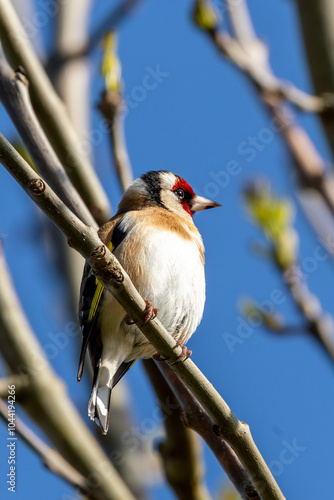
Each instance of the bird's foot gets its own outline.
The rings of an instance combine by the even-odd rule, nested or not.
[[[165,357],[161,356],[162,355],[158,352],[155,352],[152,357],[156,361],[165,361],[169,359],[169,357]]]
[[[146,308],[145,306],[144,315],[144,321],[143,325],[152,320],[157,316],[159,308],[154,308],[152,303],[148,300],[145,300]]]
[[[183,345],[180,341],[177,341],[175,346],[174,348],[179,346],[182,350],[182,352],[180,355],[174,362],[170,364],[170,366],[174,365],[177,363],[182,362],[189,358],[192,354],[192,351],[187,349],[187,346]]]
[[[144,315],[144,321],[142,325],[140,326],[142,326],[148,322],[148,321],[152,320],[157,316],[158,312],[158,308],[154,308],[152,304],[149,300],[145,300],[146,308],[145,306]],[[125,323],[128,325],[132,325],[136,323],[136,321],[133,321],[131,317],[128,314],[125,318]]]
[[[127,325],[133,325],[137,322],[135,320],[134,322],[128,314],[127,314],[125,318],[125,320],[124,320]]]

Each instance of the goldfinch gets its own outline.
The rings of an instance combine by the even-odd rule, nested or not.
[[[204,248],[201,236],[193,222],[193,213],[221,205],[198,195],[184,179],[168,171],[151,171],[134,181],[122,196],[116,215],[100,228],[99,237],[113,252],[130,277],[138,291],[147,303],[147,321],[157,313],[160,320],[179,345],[184,345],[196,329],[202,318],[205,299]],[[132,321],[111,293],[103,287],[91,272],[90,266],[86,262],[81,286],[79,316],[83,337],[78,373],[78,382],[82,376],[86,351],[88,347],[93,370],[93,384],[88,407],[88,415],[93,420],[97,419],[103,433],[107,434],[109,423],[109,410],[111,390],[138,358],[151,358],[155,353],[155,349]]]

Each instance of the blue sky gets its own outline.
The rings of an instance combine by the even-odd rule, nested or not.
[[[311,291],[319,295],[324,311],[332,312],[333,265],[329,258],[322,261],[316,259],[318,243],[299,206],[294,191],[296,185],[290,158],[279,135],[270,131],[270,118],[261,105],[254,89],[240,72],[220,57],[206,37],[193,26],[189,14],[192,2],[156,2],[146,1],[120,28],[119,51],[129,108],[126,119],[126,138],[135,176],[153,169],[171,170],[185,178],[197,191],[222,203],[223,208],[197,214],[195,221],[203,237],[206,249],[207,298],[203,321],[187,346],[193,350],[192,358],[222,395],[238,418],[249,424],[255,441],[274,474],[288,500],[331,498],[334,440],[333,430],[334,404],[330,389],[334,381],[333,365],[315,342],[305,335],[279,337],[266,331],[261,327],[243,323],[238,308],[241,298],[249,296],[273,306],[293,325],[300,320],[279,275],[270,262],[256,257],[249,248],[261,236],[247,217],[241,193],[245,182],[257,176],[269,178],[277,194],[293,198],[296,208],[295,226],[300,234],[300,259]],[[66,288],[44,252],[45,229],[37,209],[5,171],[0,168],[0,225],[5,251],[20,298],[31,323],[43,346],[54,343],[54,335],[63,331],[70,318],[68,314]],[[252,18],[258,34],[269,45],[272,67],[277,75],[311,92],[294,3],[282,0],[250,2]],[[18,445],[18,478],[16,500],[22,500],[33,494],[35,499],[63,499],[72,492],[71,488],[42,467],[38,458],[19,440]],[[64,348],[58,348],[51,362],[68,386],[70,393],[87,423],[86,406],[89,395],[88,383],[76,384],[78,344],[75,338]],[[140,428],[153,415],[156,403],[139,362],[126,376],[131,393],[135,421]],[[94,165],[115,208],[121,193],[112,171],[108,140],[106,136],[94,149]],[[91,70],[95,75],[91,95],[92,130],[98,130],[102,119],[95,108],[102,86],[98,68],[101,52],[97,48],[92,57]],[[211,452],[205,448],[208,487],[214,496],[226,479]],[[314,117],[300,115],[300,122],[310,134],[326,161],[331,160],[318,122]],[[8,468],[5,447],[6,427],[0,424],[0,466],[2,498],[7,498],[4,480]],[[161,484],[150,488],[151,499],[171,500],[174,496]],[[14,130],[4,112],[0,107],[1,131],[11,139]],[[102,19],[109,2],[97,2],[91,25]],[[155,74],[157,83],[154,89],[145,89],[144,84],[147,74]],[[255,136],[261,146],[261,150],[245,153],[246,149]],[[227,333],[236,336],[241,342],[231,345]],[[43,35],[48,48],[51,43],[47,26]],[[35,11],[41,10],[43,2],[38,0]],[[309,270],[310,257],[316,265]]]

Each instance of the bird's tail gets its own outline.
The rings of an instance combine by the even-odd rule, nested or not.
[[[88,413],[89,417],[93,420],[97,419],[101,428],[103,434],[107,433],[109,426],[109,412],[111,393],[111,388],[107,385],[100,387],[93,386],[88,406]]]
[[[109,377],[101,377],[101,361],[95,368],[94,373],[93,384],[88,406],[88,415],[93,420],[97,419],[104,435],[108,432],[109,424],[109,413],[111,394],[113,388],[134,363],[136,361],[132,361],[128,362],[123,362],[113,374],[113,370],[108,369]],[[103,368],[106,369],[105,365]]]

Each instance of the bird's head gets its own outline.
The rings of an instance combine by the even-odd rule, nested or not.
[[[202,210],[222,206],[216,202],[195,194],[191,186],[182,178],[171,172],[165,171],[151,171],[143,175],[132,184],[124,194],[119,207],[119,211],[137,210],[149,206],[156,205],[178,214],[184,217],[192,217],[194,213]]]

